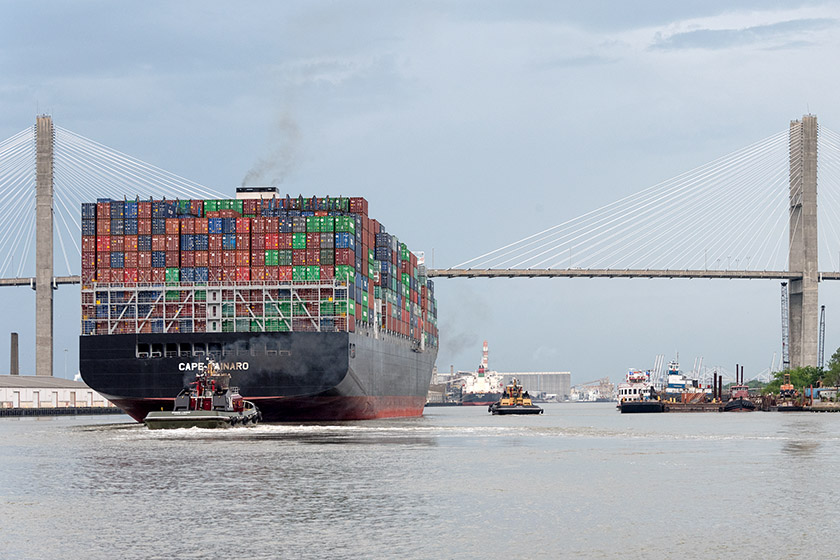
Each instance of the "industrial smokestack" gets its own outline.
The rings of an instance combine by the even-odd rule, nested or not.
[[[18,333],[12,331],[11,335],[10,346],[10,375],[19,375],[19,356]]]

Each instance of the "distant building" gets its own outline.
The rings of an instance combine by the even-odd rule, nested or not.
[[[556,395],[557,400],[568,400],[571,392],[571,372],[521,372],[519,373],[499,373],[503,378],[505,384],[509,384],[513,378],[517,379],[522,385],[524,389],[532,393],[540,393]]]
[[[47,376],[0,375],[0,408],[56,408],[79,407],[114,407],[112,403],[83,383],[66,379]]]

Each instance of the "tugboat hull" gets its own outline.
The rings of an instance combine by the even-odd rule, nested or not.
[[[619,403],[620,413],[658,413],[665,412],[667,408],[663,402],[659,401],[627,401]]]
[[[541,414],[544,412],[542,408],[535,405],[527,406],[501,406],[496,403],[488,407],[488,410],[494,415],[518,415],[537,414]]]

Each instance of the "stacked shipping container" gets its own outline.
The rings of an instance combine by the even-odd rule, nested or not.
[[[365,198],[285,198],[270,199],[117,201],[104,199],[82,205],[82,233],[83,335],[128,332],[280,331],[309,329],[313,324],[320,330],[356,330],[356,323],[381,329],[437,347],[436,307],[433,284],[415,254],[369,215]],[[208,317],[207,294],[220,298],[221,317]]]

